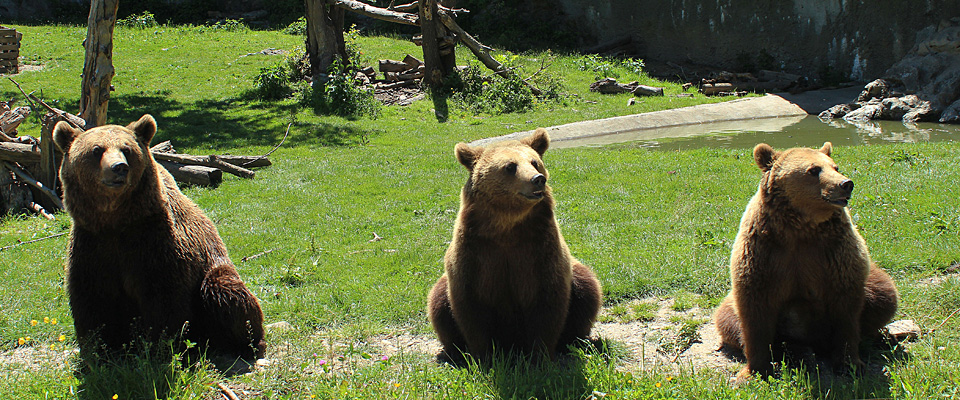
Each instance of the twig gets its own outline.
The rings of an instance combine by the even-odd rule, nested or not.
[[[18,89],[23,95],[30,105],[32,111],[37,109],[31,100],[30,95],[29,95],[22,89],[21,85],[12,78],[8,77],[8,78]],[[35,116],[37,119],[37,121],[40,121],[40,117],[38,112]]]
[[[64,205],[58,195],[52,190],[31,177],[24,171],[15,165],[5,161],[0,161],[4,167],[12,171],[23,180],[30,185],[38,189],[42,193],[49,197],[59,209],[63,209]]]
[[[547,57],[543,57],[545,58],[541,61],[541,64],[540,69],[524,80],[528,82],[550,66],[546,64],[547,60]]]
[[[228,387],[222,383],[218,382],[217,386],[224,398],[228,400],[240,400],[238,396]]]
[[[69,232],[64,232],[44,237],[23,242],[18,241],[18,243],[11,245],[0,247],[0,252],[22,245],[28,244],[44,240],[58,237],[66,234]]]
[[[244,262],[255,259],[272,252],[277,249],[269,249],[254,255],[241,258],[241,262]]]
[[[384,238],[380,236],[375,232],[373,232],[374,238],[368,241],[369,242],[375,242],[379,241],[383,239]]]
[[[941,327],[947,322],[955,315],[959,313],[960,313],[960,308],[958,308],[958,309],[954,311],[939,324],[934,328],[928,331],[928,333],[931,333],[937,330]]]
[[[265,154],[238,166],[242,167],[248,165],[255,162],[268,156],[278,149],[285,141],[288,136],[291,127],[293,122],[288,124],[288,125],[283,138],[280,143],[279,143],[273,148]]]
[[[31,93],[28,97],[36,101],[50,112],[53,113],[74,127],[81,130],[85,130],[85,127],[80,126],[68,117],[65,112],[48,105],[42,100],[37,97]],[[82,119],[78,115],[76,118]]]

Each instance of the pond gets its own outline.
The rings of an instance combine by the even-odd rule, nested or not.
[[[960,141],[960,125],[929,123],[907,124],[897,121],[875,121],[852,123],[839,119],[825,122],[814,116],[795,116],[789,117],[767,118],[643,129],[582,138],[573,138],[552,143],[552,147],[600,146],[620,143],[660,150],[683,150],[703,147],[726,148],[751,148],[759,143],[767,143],[776,148],[786,148],[799,146],[818,147],[828,140],[836,146],[866,145],[898,142]]]

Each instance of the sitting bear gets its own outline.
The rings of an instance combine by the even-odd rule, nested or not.
[[[538,129],[532,136],[520,141],[511,141],[484,148],[472,147],[461,142],[455,149],[456,157],[471,173],[462,190],[460,210],[454,228],[453,239],[444,257],[445,271],[430,292],[428,299],[429,318],[443,347],[442,356],[458,362],[465,351],[481,362],[488,362],[494,351],[517,351],[540,358],[545,354],[552,359],[555,352],[588,336],[601,306],[601,286],[594,273],[572,256],[560,232],[554,213],[554,202],[547,182],[548,174],[541,158],[549,145],[549,137],[544,129]]]
[[[853,182],[838,171],[837,163],[830,157],[832,146],[828,141],[819,150],[799,148],[776,152],[767,144],[758,144],[753,152],[756,163],[763,172],[757,192],[750,201],[742,217],[730,260],[732,290],[716,311],[714,318],[724,347],[745,353],[747,364],[736,376],[742,381],[755,372],[767,377],[772,371],[772,362],[783,356],[782,343],[810,346],[820,355],[830,356],[835,367],[851,364],[862,368],[858,347],[862,337],[877,336],[896,311],[898,294],[892,279],[871,261],[865,242],[853,224],[846,206],[854,187]]]
[[[119,350],[140,334],[146,334],[149,340],[180,333],[186,324],[186,338],[208,347],[215,355],[240,357],[249,360],[262,357],[265,349],[262,312],[257,298],[248,290],[239,276],[215,227],[198,206],[180,192],[172,176],[154,161],[148,146],[157,129],[154,117],[146,115],[127,126],[107,125],[84,131],[72,128],[67,122],[58,122],[53,133],[54,140],[64,154],[60,172],[66,208],[73,220],[67,263],[67,285],[71,310],[79,343],[86,355],[102,344],[111,350]]]

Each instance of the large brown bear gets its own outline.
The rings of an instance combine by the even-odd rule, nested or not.
[[[172,176],[154,161],[149,151],[149,144],[158,127],[152,116],[145,116],[127,126],[107,125],[81,132],[65,122],[57,123],[53,133],[54,140],[64,153],[60,174],[64,192],[64,203],[73,220],[67,265],[69,301],[81,349],[88,353],[101,344],[112,350],[119,350],[141,333],[154,340],[162,335],[177,335],[187,323],[186,337],[208,347],[214,355],[241,357],[248,360],[262,357],[265,349],[262,312],[258,300],[245,286],[234,267],[214,225],[197,206],[180,192]]]
[[[538,129],[532,136],[520,141],[511,141],[485,148],[474,147],[461,143],[455,147],[456,157],[471,173],[461,193],[461,204],[451,243],[445,255],[445,274],[439,278],[428,297],[428,315],[443,347],[443,355],[457,362],[465,351],[481,362],[489,361],[494,351],[517,351],[540,358],[545,354],[552,359],[554,352],[588,336],[599,310],[602,298],[601,285],[592,271],[572,257],[558,227],[554,214],[554,202],[547,181],[547,171],[541,158],[550,144],[546,130]]]
[[[831,356],[835,368],[848,364],[863,367],[857,350],[862,336],[876,336],[896,311],[898,293],[891,278],[872,263],[865,242],[853,224],[846,206],[854,187],[853,182],[838,171],[837,165],[830,156],[832,145],[828,142],[820,149],[796,148],[777,153],[767,144],[758,144],[753,151],[755,161],[763,173],[758,189],[745,210],[733,248],[730,263],[732,290],[717,310],[714,316],[723,344],[732,350],[742,350],[748,363],[737,375],[742,381],[755,372],[767,377],[772,371],[772,362],[783,356],[782,343],[810,346],[819,354]]]

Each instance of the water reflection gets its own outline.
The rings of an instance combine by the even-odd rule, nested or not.
[[[850,122],[838,119],[824,122],[813,116],[733,121],[710,124],[691,125],[632,131],[592,137],[552,142],[551,147],[601,146],[618,143],[661,150],[679,150],[706,147],[731,148],[750,148],[758,143],[765,142],[776,148],[785,148],[799,146],[813,147],[822,145],[823,141],[831,141],[835,145],[864,145],[897,142],[960,141],[960,125],[937,124],[933,123],[906,124],[895,121],[876,121]]]

